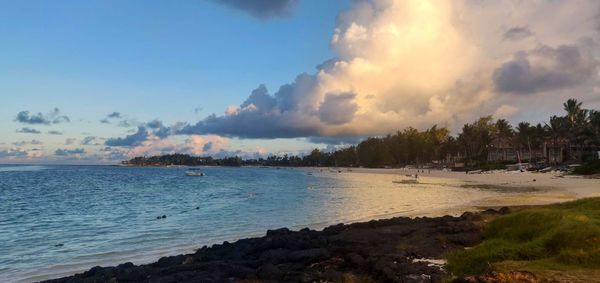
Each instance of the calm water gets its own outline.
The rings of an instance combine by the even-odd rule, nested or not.
[[[471,188],[466,190],[450,180],[425,180],[425,185],[402,185],[391,182],[401,177],[393,175],[322,171],[314,169],[228,168],[211,167],[204,169],[206,177],[185,177],[185,168],[144,168],[100,166],[0,166],[0,281],[29,281],[71,274],[98,265],[114,265],[127,261],[142,263],[153,261],[161,256],[189,252],[201,246],[252,236],[261,236],[268,229],[287,227],[296,229],[305,227],[322,228],[331,224],[400,215],[414,216],[436,214],[498,193]],[[166,214],[166,219],[155,219]]]

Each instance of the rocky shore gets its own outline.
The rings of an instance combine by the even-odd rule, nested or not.
[[[286,228],[268,231],[264,237],[243,239],[235,242],[199,248],[195,253],[161,258],[155,263],[137,266],[128,262],[114,267],[95,267],[83,273],[45,282],[439,282],[450,275],[443,268],[442,254],[447,251],[472,246],[481,241],[483,225],[488,216],[509,213],[508,208],[498,210],[489,210],[479,213],[465,213],[459,217],[448,216],[433,218],[393,218],[346,225],[340,224],[328,227],[321,231],[315,231],[307,228],[297,231],[291,231]]]

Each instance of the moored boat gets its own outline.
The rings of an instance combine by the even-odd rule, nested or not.
[[[193,168],[188,170],[184,173],[188,176],[205,176],[204,172],[199,169],[198,169]]]

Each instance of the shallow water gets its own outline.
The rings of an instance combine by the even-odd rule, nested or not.
[[[388,217],[394,215],[418,216],[443,214],[481,199],[501,195],[501,192],[475,188],[465,188],[453,180],[421,178],[422,185],[404,185],[391,182],[405,177],[386,174],[372,174],[313,169],[239,168],[204,167],[205,177],[185,177],[185,168],[118,167],[112,166],[0,166],[0,282],[13,281],[30,281],[72,274],[97,265],[114,265],[128,261],[138,264],[157,260],[161,256],[193,251],[201,246],[252,236],[262,236],[267,229],[286,227],[296,229],[307,227],[319,229],[332,224]],[[164,214],[166,218],[156,219]]]

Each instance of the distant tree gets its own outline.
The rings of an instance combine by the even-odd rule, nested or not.
[[[479,119],[472,124],[465,124],[458,138],[459,142],[463,147],[465,151],[467,160],[471,162],[475,162],[480,164],[485,162],[487,158],[488,149],[491,142],[492,134],[495,129],[495,125],[491,123],[492,119],[491,115]]]

